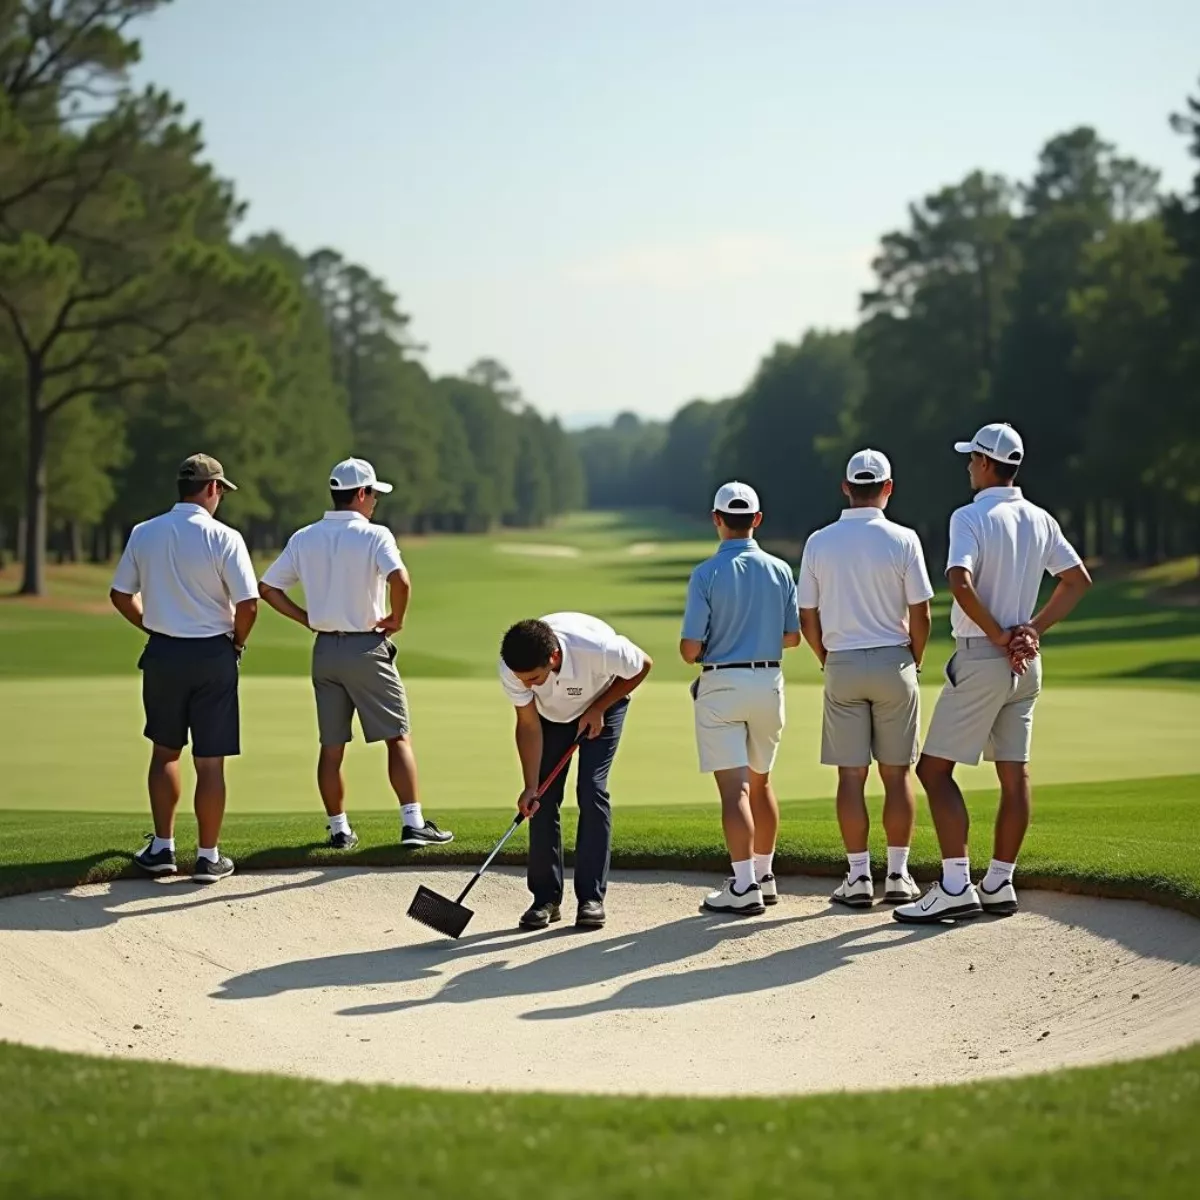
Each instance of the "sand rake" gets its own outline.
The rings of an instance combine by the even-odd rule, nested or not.
[[[423,885],[419,886],[407,912],[408,916],[449,937],[458,939],[475,913],[463,905],[463,901],[513,834],[526,818],[519,811],[510,826],[455,900],[444,897]],[[554,781],[566,767],[585,735],[579,736],[540,785],[534,797],[539,801]]]

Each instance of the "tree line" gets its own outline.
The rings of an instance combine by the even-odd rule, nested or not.
[[[966,474],[951,445],[988,421],[1007,420],[1025,436],[1027,459],[1020,478],[1032,497],[1051,508],[1086,554],[1146,562],[1200,549],[1200,97],[1170,118],[1198,169],[1187,195],[1162,195],[1157,171],[1123,155],[1090,127],[1073,128],[1044,144],[1030,179],[1019,182],[979,170],[910,206],[904,227],[883,236],[855,330],[806,332],[797,343],[775,345],[741,394],[716,401],[693,400],[662,424],[623,414],[610,426],[575,433],[594,507],[662,505],[702,513],[720,480],[740,476],[760,488],[774,533],[797,540],[838,513],[841,469],[852,450],[868,444],[890,455],[897,480],[890,513],[919,530],[932,555],[944,547],[947,514],[963,501]]]
[[[0,550],[23,558],[23,592],[41,593],[47,549],[64,559],[111,557],[131,524],[162,508],[179,460],[200,449],[220,457],[241,490],[223,515],[241,528],[253,546],[271,546],[327,506],[329,465],[352,452],[369,458],[396,490],[380,504],[379,518],[400,530],[475,531],[497,523],[532,526],[583,504],[583,467],[566,433],[527,404],[502,363],[483,357],[461,375],[435,378],[425,369],[398,297],[367,269],[326,248],[306,255],[275,232],[238,239],[246,208],[205,159],[200,128],[164,90],[133,91],[127,73],[140,56],[129,27],[170,0],[0,0]]]

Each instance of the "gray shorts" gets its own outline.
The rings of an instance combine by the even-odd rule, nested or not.
[[[1030,756],[1034,707],[1042,685],[1042,660],[1040,655],[1031,661],[1025,675],[1013,675],[1006,653],[983,638],[960,639],[945,669],[945,683],[932,718],[923,749],[924,754],[958,763],[977,766],[981,755],[989,761],[1028,763]]]
[[[909,646],[830,652],[826,658],[821,763],[842,767],[869,767],[872,757],[883,766],[908,766],[916,760],[919,741],[919,688],[915,662]]]
[[[406,693],[395,666],[396,647],[384,634],[372,633],[319,633],[313,646],[312,679],[316,701],[320,744],[324,746],[344,745],[352,740],[352,716],[357,711],[365,742],[371,743],[403,736],[409,732]]]

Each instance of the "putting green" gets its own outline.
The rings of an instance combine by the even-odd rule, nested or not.
[[[146,745],[142,738],[138,678],[103,678],[0,681],[0,759],[4,766],[0,808],[143,812]],[[1200,690],[1055,686],[1051,683],[1039,704],[1035,740],[1035,782],[1049,784],[1186,774],[1197,769],[1195,732],[1200,726]],[[432,813],[451,807],[512,804],[518,785],[511,710],[494,681],[417,678],[408,683],[424,801]],[[310,685],[303,679],[250,677],[242,681],[244,754],[230,766],[231,811],[301,811],[319,806],[312,777],[317,739]],[[682,684],[650,682],[636,696],[612,782],[617,805],[693,802],[710,798],[713,785],[697,773],[688,694]],[[780,798],[805,798],[832,794],[834,772],[819,765],[820,689],[806,683],[788,687],[789,724],[775,775]],[[395,804],[383,775],[382,750],[355,742],[346,757],[350,810],[390,808]],[[965,787],[988,788],[995,778],[987,765],[960,774]],[[937,690],[931,687],[924,697],[925,718],[931,713]]]

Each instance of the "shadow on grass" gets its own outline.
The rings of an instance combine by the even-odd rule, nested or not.
[[[1169,660],[1147,664],[1142,667],[1117,674],[1114,678],[1154,680],[1200,681],[1200,658],[1187,660]]]

